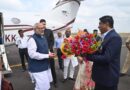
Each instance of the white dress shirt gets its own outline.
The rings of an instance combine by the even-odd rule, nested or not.
[[[24,36],[25,37],[20,37],[16,38],[16,45],[18,45],[18,48],[23,49],[23,48],[27,48],[28,37]]]
[[[31,58],[39,60],[42,60],[46,58],[49,58],[49,54],[45,54],[37,52],[37,46],[35,40],[32,38],[31,37],[28,41],[27,47],[28,49],[28,53],[30,57]]]
[[[114,29],[111,29],[101,35],[102,39],[103,40],[104,40],[105,36],[112,30]]]

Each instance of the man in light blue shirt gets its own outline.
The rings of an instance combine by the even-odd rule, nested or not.
[[[63,33],[59,32],[57,33],[58,37],[55,41],[55,47],[57,51],[57,54],[59,63],[59,67],[62,71],[63,69],[63,61],[61,57],[62,55],[61,49],[60,49],[62,42],[63,44],[63,39],[62,34]]]

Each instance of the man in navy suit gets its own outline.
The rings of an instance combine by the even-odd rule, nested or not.
[[[54,40],[55,42],[53,33],[51,29],[47,29],[46,26],[46,20],[45,19],[41,19],[40,22],[41,24],[42,22],[45,27],[44,28],[44,34],[47,40],[48,46],[50,52],[53,52]],[[53,79],[53,83],[54,87],[57,87],[57,80],[55,68],[55,62],[54,58],[49,58],[51,70]]]
[[[99,27],[98,27],[100,30],[102,37],[103,42],[102,43],[100,50],[95,53],[91,55],[87,55],[87,58],[91,61],[93,61],[92,76],[92,78],[95,82],[95,90],[118,90],[118,85],[120,73],[120,57],[122,42],[121,38],[114,29],[113,27],[114,23],[114,21],[112,17],[113,16],[104,16],[100,18]],[[81,57],[77,58],[81,61],[83,60]]]

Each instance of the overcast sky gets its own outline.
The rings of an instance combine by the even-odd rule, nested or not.
[[[91,33],[93,29],[97,29],[99,20],[98,20],[101,16],[108,15],[112,15],[115,21],[115,27],[116,31],[121,32],[129,32],[130,34],[130,0],[85,0],[82,2],[77,15],[76,20],[73,26],[73,31],[75,31],[79,28],[87,28]],[[13,12],[15,15],[15,12],[20,12],[27,13],[25,12],[35,13],[39,13],[41,10],[45,12],[51,9],[55,5],[58,0],[0,0],[0,12]]]

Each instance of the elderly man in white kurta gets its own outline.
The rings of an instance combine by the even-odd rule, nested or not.
[[[67,79],[71,80],[75,80],[73,76],[74,76],[75,66],[79,65],[78,64],[77,57],[76,57],[73,55],[69,56],[64,59],[64,75],[63,84]],[[72,37],[69,35],[71,35],[71,31],[72,30],[68,29],[65,31],[66,39],[71,40]],[[69,76],[67,76],[68,74],[69,73]],[[70,70],[67,69],[70,68]],[[70,71],[71,72],[69,72],[69,71]]]
[[[32,76],[34,77],[35,81],[35,90],[49,90],[50,88],[50,82],[52,82],[52,78],[49,62],[49,57],[53,58],[55,56],[54,53],[49,53],[47,41],[44,35],[44,25],[41,23],[37,23],[35,26],[34,31],[35,29],[35,32],[31,38],[29,39],[28,44],[28,48],[29,60],[28,64],[29,68],[29,72],[30,71]]]

